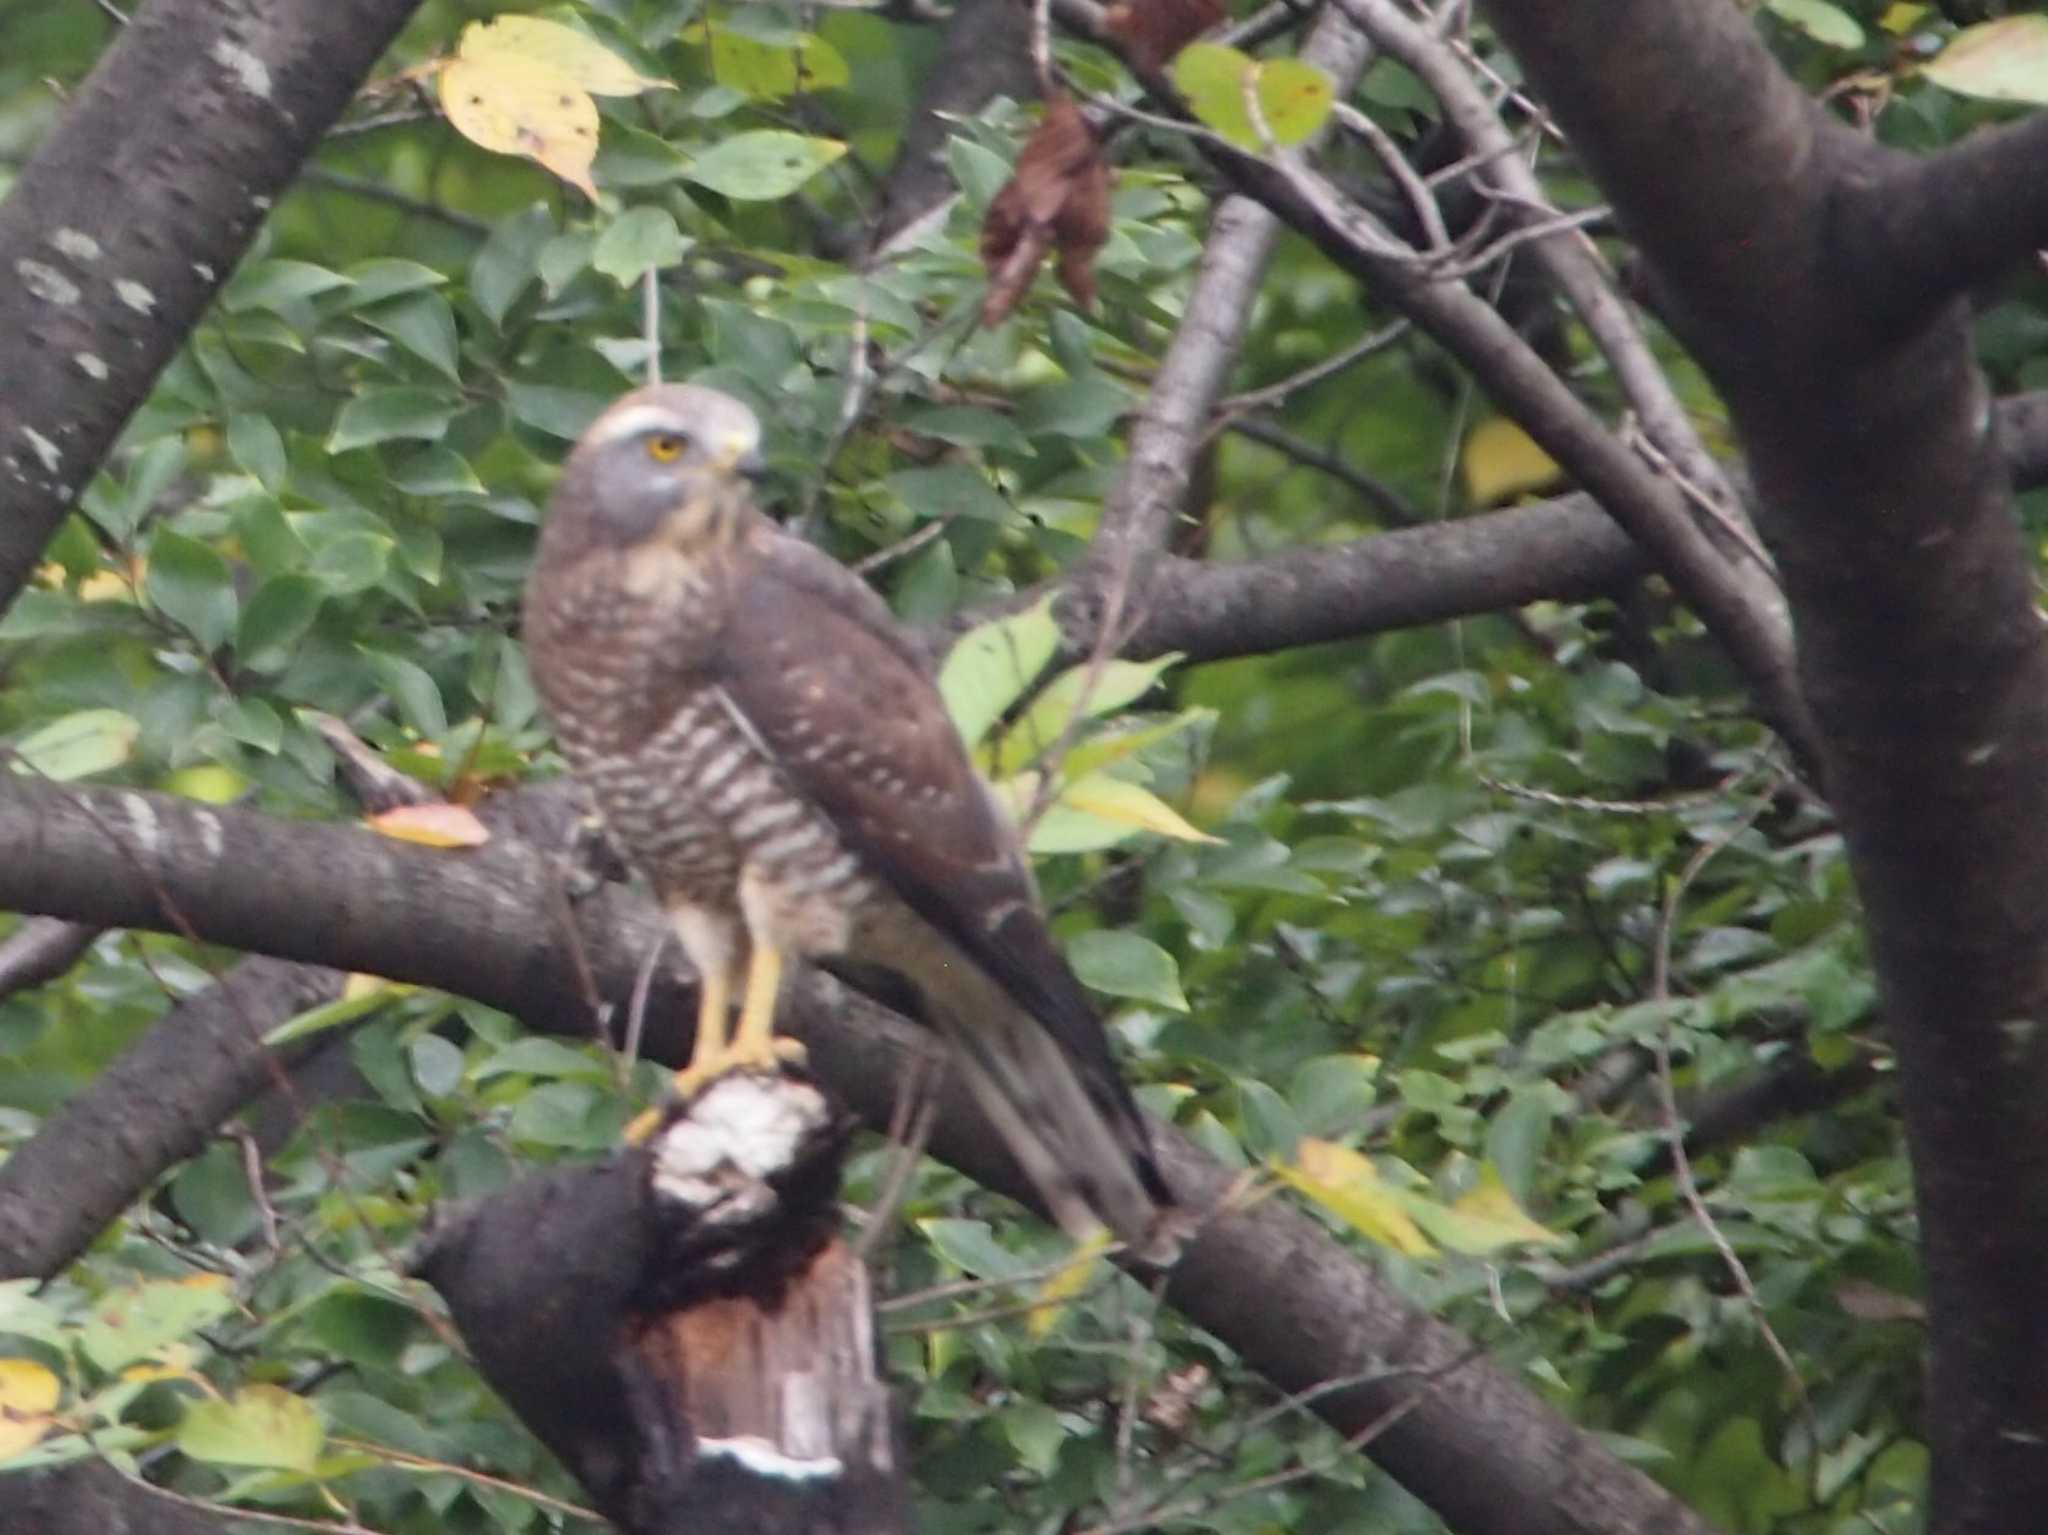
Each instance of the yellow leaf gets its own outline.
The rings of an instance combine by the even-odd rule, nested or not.
[[[556,65],[510,52],[492,51],[480,57],[458,56],[443,67],[439,82],[440,100],[452,126],[486,150],[529,157],[595,199],[597,195],[590,173],[598,145],[598,113],[592,96]]]
[[[462,59],[481,60],[496,55],[507,55],[548,65],[590,95],[628,96],[650,88],[674,88],[670,81],[639,74],[629,63],[580,31],[560,23],[528,16],[500,16],[490,21],[472,24],[464,31],[458,51]]]
[[[1223,840],[1200,831],[1158,797],[1144,787],[1100,773],[1089,773],[1071,782],[1059,796],[1059,804],[1106,820],[1131,825],[1165,836],[1194,842],[1215,843]]]
[[[368,825],[382,836],[436,848],[473,847],[489,841],[490,832],[472,811],[463,806],[446,802],[403,806],[369,817]]]
[[[1518,1206],[1493,1163],[1488,1161],[1482,1163],[1477,1183],[1448,1207],[1464,1232],[1463,1240],[1453,1240],[1450,1234],[1439,1232],[1439,1239],[1462,1252],[1482,1252],[1517,1244],[1559,1245],[1569,1239],[1535,1221]]]
[[[1368,1158],[1356,1151],[1330,1142],[1305,1137],[1299,1144],[1295,1163],[1274,1163],[1278,1177],[1369,1238],[1409,1256],[1428,1256],[1436,1250],[1412,1220],[1400,1193],[1388,1185]]]
[[[248,790],[251,780],[234,770],[218,764],[206,763],[181,769],[169,775],[162,784],[165,791],[208,804],[223,805],[231,803]]]
[[[24,1358],[0,1358],[0,1459],[10,1458],[31,1448],[48,1433],[53,1423],[52,1413],[62,1392],[59,1378],[42,1364]]]
[[[394,982],[378,975],[356,971],[347,977],[340,1000],[352,1002],[375,996],[401,997],[419,989],[407,983]]]
[[[1469,501],[1476,506],[1493,505],[1549,487],[1562,475],[1557,463],[1516,423],[1498,415],[1480,423],[1467,438],[1461,458],[1461,468]]]
[[[1908,3],[1908,0],[1897,0],[1884,11],[1879,20],[1879,27],[1895,35],[1903,35],[1913,30],[1928,13],[1930,7],[1924,4]]]
[[[1063,1314],[1067,1304],[1086,1289],[1112,1239],[1107,1230],[1100,1230],[1079,1244],[1069,1260],[1041,1284],[1036,1293],[1034,1307],[1028,1316],[1028,1330],[1033,1338],[1043,1338],[1050,1334]]]

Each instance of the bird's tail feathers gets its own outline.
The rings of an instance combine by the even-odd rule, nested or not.
[[[1141,1258],[1167,1264],[1177,1255],[1182,1234],[1169,1194],[1155,1162],[1144,1123],[1118,1084],[1093,1091],[1069,1053],[1035,1020],[997,993],[977,1017],[963,1017],[944,1004],[931,1009],[953,1045],[977,1100],[1063,1229],[1078,1240],[1088,1240],[1105,1225]]]

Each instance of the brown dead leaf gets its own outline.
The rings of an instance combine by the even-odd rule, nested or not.
[[[1224,0],[1116,0],[1104,13],[1105,30],[1121,42],[1131,61],[1141,69],[1160,71],[1185,45],[1226,18]]]
[[[981,315],[985,326],[995,327],[1015,309],[1047,253],[1057,247],[1059,278],[1084,309],[1096,298],[1092,259],[1108,238],[1111,173],[1092,128],[1071,98],[1057,95],[1049,101],[1045,118],[1022,149],[1014,175],[990,204],[981,235],[981,256],[991,284]]]
[[[435,848],[475,847],[489,841],[490,833],[473,812],[461,805],[443,802],[400,806],[368,818],[368,824],[382,836]]]

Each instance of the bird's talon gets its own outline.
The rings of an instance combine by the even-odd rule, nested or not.
[[[662,1102],[638,1114],[625,1128],[621,1137],[627,1145],[643,1145],[661,1128],[670,1104],[686,1105],[721,1077],[736,1072],[748,1071],[780,1074],[786,1066],[801,1066],[807,1057],[806,1047],[797,1039],[775,1036],[770,1038],[765,1049],[737,1040],[712,1059],[695,1061],[674,1075]]]

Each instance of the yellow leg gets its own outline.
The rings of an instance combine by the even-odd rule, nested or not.
[[[758,942],[752,949],[739,1023],[729,1051],[729,1067],[777,1070],[783,1061],[800,1061],[805,1054],[802,1045],[795,1040],[779,1039],[774,1035],[775,1014],[784,962],[779,950]]]
[[[727,1039],[727,1023],[730,1007],[730,979],[722,970],[705,975],[700,984],[700,1003],[690,1063],[673,1078],[668,1097],[673,1100],[687,1099],[727,1068],[732,1050]],[[645,1142],[660,1126],[663,1111],[659,1105],[636,1116],[622,1132],[624,1141],[635,1146]]]

